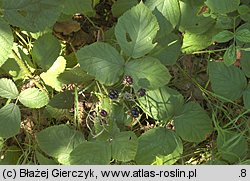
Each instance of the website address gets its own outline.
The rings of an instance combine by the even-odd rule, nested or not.
[[[150,171],[142,169],[138,169],[140,170],[130,171],[101,171],[101,175],[103,178],[116,177],[116,178],[120,177],[124,178],[129,177],[142,177],[152,178],[157,177],[162,178],[160,177],[182,178],[187,178],[189,179],[194,178],[197,176],[197,172],[196,169],[187,171],[185,171],[178,169],[173,170],[169,171],[168,170],[162,171]]]

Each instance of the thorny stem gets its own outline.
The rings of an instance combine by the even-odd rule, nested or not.
[[[41,91],[45,91],[43,87],[40,83],[35,80],[32,74],[25,64],[13,49],[12,52],[16,61],[19,66],[29,78],[31,78],[34,83]]]

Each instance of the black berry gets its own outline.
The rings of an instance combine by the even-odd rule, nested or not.
[[[108,95],[110,99],[117,99],[119,95],[117,91],[113,89],[110,90]]]
[[[106,117],[108,113],[104,110],[102,110],[101,109],[100,114],[102,117]]]
[[[145,96],[146,92],[146,90],[142,88],[140,88],[137,92],[138,96],[141,97]]]
[[[130,112],[132,117],[135,118],[139,117],[139,112],[138,108],[134,107],[135,108],[132,108]]]
[[[131,76],[125,75],[123,81],[124,84],[128,86],[133,84],[133,80]]]

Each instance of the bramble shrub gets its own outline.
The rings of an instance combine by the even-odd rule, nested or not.
[[[250,76],[250,2],[245,0],[148,0],[139,2],[135,0],[92,0],[18,0],[0,0],[0,94],[1,98],[0,121],[1,164],[63,164],[67,165],[84,164],[194,164],[230,164],[249,163],[249,129],[250,87],[248,80]],[[208,78],[201,83],[182,66],[188,56],[199,62],[198,57],[203,57],[201,72],[207,72]],[[203,101],[197,101],[183,92],[184,83],[174,84],[184,75],[198,91]],[[198,152],[199,161],[195,161]]]

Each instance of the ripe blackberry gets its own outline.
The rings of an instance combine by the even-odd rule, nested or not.
[[[119,95],[117,91],[113,89],[110,90],[108,95],[110,99],[117,99]]]
[[[101,109],[100,114],[102,117],[106,117],[108,115],[107,111],[103,110],[102,111]]]
[[[146,92],[146,90],[142,88],[141,88],[137,91],[137,95],[140,97],[141,97],[145,96]]]
[[[135,107],[131,109],[130,112],[132,117],[135,118],[139,117],[139,112],[138,108]]]
[[[133,84],[133,78],[131,76],[125,75],[123,79],[123,84],[124,84],[128,86]]]

